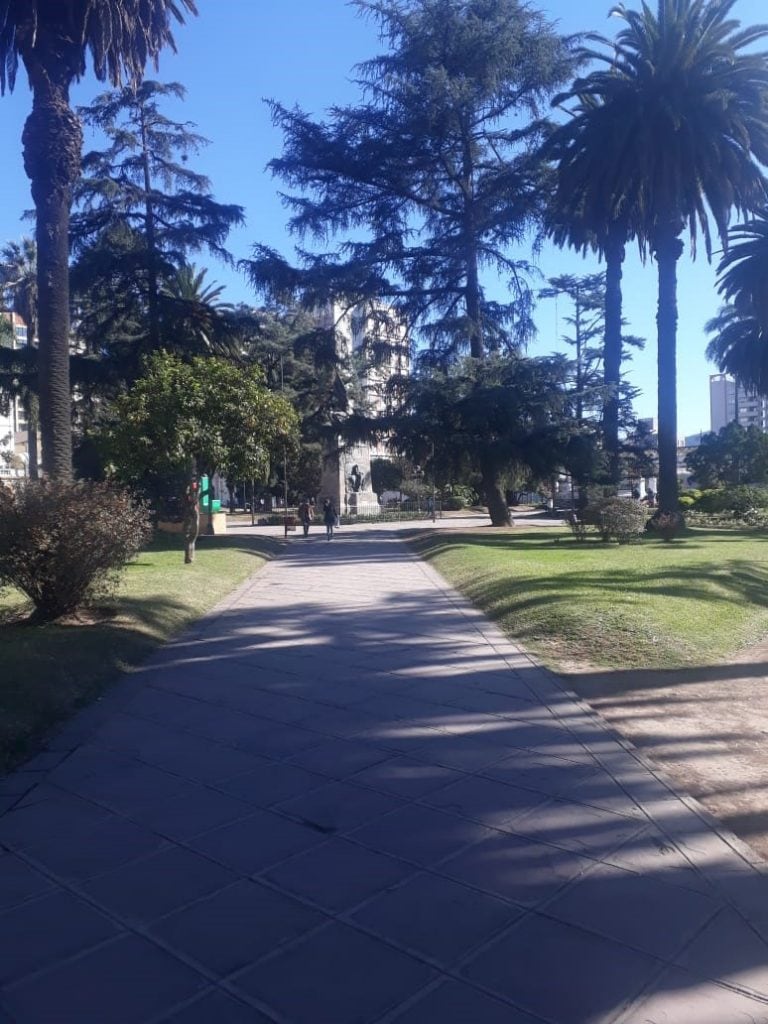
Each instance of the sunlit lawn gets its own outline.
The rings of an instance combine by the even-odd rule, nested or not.
[[[507,633],[557,667],[573,661],[608,667],[673,667],[721,659],[762,638],[768,631],[768,537],[752,532],[694,530],[672,543],[648,539],[626,547],[589,540],[578,544],[567,531],[551,528],[463,533],[437,533],[411,540],[420,554],[502,626]]]
[[[20,610],[22,603],[19,594],[6,592],[0,596],[0,771],[6,769],[36,747],[41,737],[76,708],[94,699],[117,674],[139,664],[157,645],[190,624],[245,579],[279,548],[275,542],[259,537],[204,537],[199,541],[196,562],[185,567],[179,538],[160,538],[129,566],[114,605],[115,614],[90,625],[86,622],[36,627],[8,624],[8,619]]]

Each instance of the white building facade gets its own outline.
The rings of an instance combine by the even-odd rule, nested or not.
[[[16,478],[28,475],[28,425],[24,416],[22,404],[17,400],[11,402],[6,410],[0,409],[0,478]],[[26,347],[28,341],[26,324],[18,314],[1,310],[0,315],[11,322],[13,329],[13,338],[10,342],[11,347],[15,349]],[[4,338],[1,344],[10,344]]]
[[[335,332],[337,354],[352,367],[348,397],[351,410],[375,417],[387,412],[390,404],[388,386],[393,377],[406,376],[410,370],[410,348],[406,328],[392,309],[377,303],[368,303],[347,307],[333,302],[317,314],[320,325]],[[330,498],[342,514],[375,513],[379,506],[371,485],[371,458],[390,457],[384,446],[378,447],[366,442],[344,449],[339,438],[339,451],[328,453],[323,467],[320,498]]]

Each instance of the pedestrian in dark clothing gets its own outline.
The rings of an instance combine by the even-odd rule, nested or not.
[[[329,541],[333,538],[334,526],[336,525],[337,515],[334,504],[330,499],[325,499],[323,506],[323,521],[326,527],[326,534]]]
[[[314,518],[314,511],[308,498],[304,500],[299,507],[299,518],[303,528],[304,536],[307,538],[310,526]]]

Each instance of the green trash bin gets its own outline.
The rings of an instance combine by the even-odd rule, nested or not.
[[[221,499],[212,499],[212,512],[216,513],[221,511]]]

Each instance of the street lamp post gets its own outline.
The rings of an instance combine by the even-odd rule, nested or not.
[[[284,528],[284,538],[287,539],[289,530],[288,509],[288,491],[287,468],[287,446],[284,445]],[[284,396],[284,386],[283,357],[281,352],[280,357],[281,392]]]
[[[433,440],[432,445],[432,464],[431,468],[432,472],[432,521],[436,522],[436,489],[435,466],[435,445]]]

